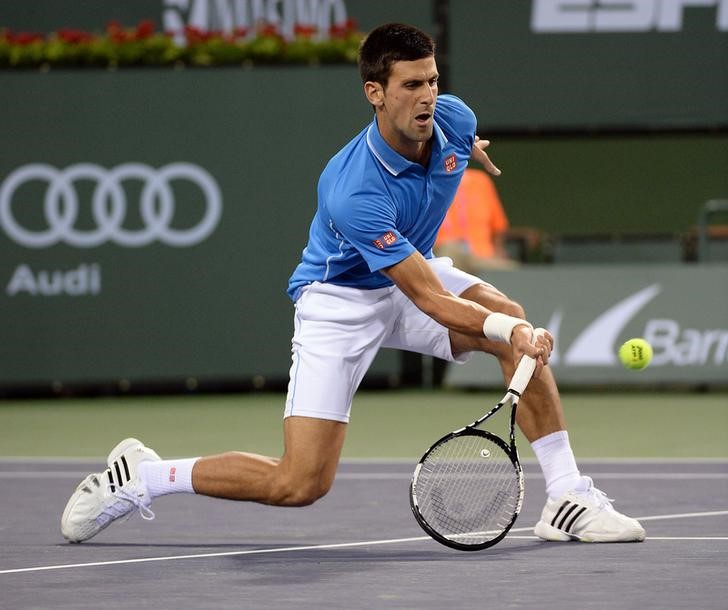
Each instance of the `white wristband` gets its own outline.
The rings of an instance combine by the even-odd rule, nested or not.
[[[533,326],[525,320],[507,315],[502,313],[494,312],[487,316],[483,325],[483,333],[488,340],[510,343],[512,331],[516,325],[527,325],[532,330]]]

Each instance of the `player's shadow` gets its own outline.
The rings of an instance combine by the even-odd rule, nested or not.
[[[331,562],[339,563],[371,561],[376,562],[397,562],[466,561],[500,561],[526,553],[538,552],[551,545],[539,540],[521,541],[478,551],[459,551],[432,543],[433,548],[404,550],[360,547],[351,549],[342,548],[336,549],[309,549],[298,551],[265,554],[232,556],[236,561],[246,561],[253,558],[257,563],[281,561],[285,555],[287,563],[294,557],[302,561]]]
[[[204,555],[214,556],[219,552],[228,558],[240,562],[245,562],[248,566],[268,564],[289,561],[293,556],[298,561],[322,563],[330,562],[341,563],[393,562],[478,561],[500,561],[526,553],[538,552],[550,545],[537,540],[524,540],[500,545],[479,551],[459,551],[441,546],[434,542],[426,549],[412,549],[402,550],[363,546],[355,548],[304,548],[311,545],[301,544],[301,551],[295,543],[284,543],[272,544],[268,542],[242,544],[238,542],[111,542],[91,541],[78,545],[60,542],[54,546],[68,550],[81,548],[110,550],[117,549],[133,549],[153,551],[160,549],[178,549],[182,555],[184,551],[197,551]]]
[[[516,543],[474,552],[458,551],[446,548],[410,549],[405,550],[373,548],[337,549],[314,549],[302,551],[240,555],[228,557],[230,570],[245,573],[247,584],[264,585],[274,585],[280,583],[280,570],[285,569],[287,583],[307,585],[315,581],[329,581],[333,575],[341,575],[345,573],[357,573],[362,574],[369,570],[376,571],[384,564],[440,563],[445,561],[450,566],[464,562],[476,562],[481,563],[510,561],[525,554],[540,553],[548,544],[535,540]]]
[[[79,545],[60,542],[54,546],[65,549],[76,549],[81,548],[110,550],[115,549],[146,549],[150,551],[157,549],[170,549],[207,551],[213,556],[219,551],[231,554],[227,557],[241,561],[249,561],[253,560],[257,563],[273,563],[283,560],[289,561],[293,558],[299,558],[303,561],[332,562],[351,562],[372,561],[383,562],[412,561],[416,562],[439,561],[501,560],[528,552],[536,552],[551,545],[534,540],[513,542],[478,551],[459,551],[441,546],[433,541],[428,549],[415,549],[402,550],[375,548],[363,546],[356,548],[303,548],[316,545],[302,544],[300,551],[295,543],[250,543],[166,542],[153,543],[145,542],[113,542],[89,541]],[[321,543],[322,547],[328,543]]]
[[[90,541],[79,545],[62,542],[57,543],[55,547],[66,548],[102,548],[111,550],[116,548],[135,549],[147,549],[151,551],[155,549],[191,549],[206,550],[213,553],[221,549],[228,549],[232,551],[249,552],[253,550],[261,550],[281,548],[289,548],[292,546],[282,544],[277,546],[265,544],[223,543],[201,543],[191,542],[187,543],[171,542],[167,543],[129,542],[106,542]]]

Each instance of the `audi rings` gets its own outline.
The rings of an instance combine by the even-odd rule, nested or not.
[[[31,164],[22,166],[9,174],[0,187],[0,225],[14,242],[30,248],[45,248],[62,242],[79,248],[93,248],[110,241],[121,246],[133,248],[145,246],[157,240],[170,246],[187,247],[203,241],[215,230],[222,214],[222,199],[220,189],[214,178],[205,170],[194,164],[179,162],[156,169],[142,163],[126,163],[111,169],[88,163],[75,164],[61,170],[46,164]],[[20,225],[13,212],[13,197],[19,187],[34,180],[48,183],[43,200],[43,211],[48,228],[35,231]],[[175,200],[171,184],[175,180],[185,180],[197,186],[204,196],[205,208],[203,217],[193,226],[182,229],[173,228],[171,224],[175,211]],[[91,198],[91,212],[96,228],[82,231],[75,226],[79,213],[79,196],[73,184],[78,181],[90,181],[96,184]],[[139,211],[143,227],[133,230],[124,227],[128,203],[123,181],[139,181],[143,184],[139,198]]]

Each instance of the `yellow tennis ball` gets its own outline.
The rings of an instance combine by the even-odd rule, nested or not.
[[[619,350],[619,358],[626,369],[641,370],[648,366],[653,356],[653,350],[650,344],[642,338],[632,338],[623,343]]]

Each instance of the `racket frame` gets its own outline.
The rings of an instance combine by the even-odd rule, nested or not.
[[[435,540],[444,545],[458,550],[469,551],[476,551],[485,549],[498,543],[505,537],[512,527],[521,511],[525,490],[523,470],[521,465],[515,440],[515,415],[520,394],[510,388],[501,401],[487,413],[467,426],[451,432],[441,438],[431,445],[421,458],[416,467],[410,485],[410,506],[415,518],[424,531]],[[420,511],[416,491],[417,480],[422,466],[432,452],[444,443],[456,437],[462,436],[478,436],[486,439],[500,447],[511,461],[517,477],[519,492],[513,516],[505,528],[495,538],[481,543],[473,544],[462,543],[444,536],[431,527]],[[511,406],[509,439],[510,444],[505,442],[501,437],[489,431],[478,428],[481,424],[510,402]]]
[[[536,359],[524,355],[517,366],[505,395],[492,409],[470,424],[447,434],[431,445],[419,461],[415,469],[410,485],[410,506],[417,521],[424,531],[434,539],[444,545],[458,550],[473,551],[481,550],[495,545],[505,537],[512,527],[520,513],[522,507],[525,489],[523,472],[518,453],[515,437],[516,413],[518,403],[532,376],[536,366]],[[503,449],[512,462],[517,476],[519,491],[514,513],[509,523],[498,536],[490,540],[476,544],[465,544],[446,537],[436,531],[426,520],[420,511],[416,491],[417,480],[423,463],[438,446],[456,436],[475,435],[487,438]],[[479,429],[479,426],[509,402],[511,406],[509,433],[509,444],[492,432]],[[536,328],[533,333],[533,343],[538,336],[543,336],[546,331],[542,328]]]

